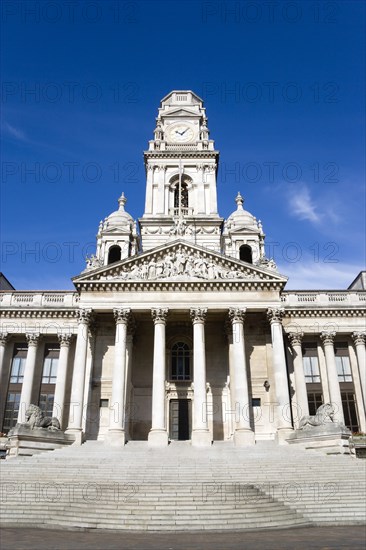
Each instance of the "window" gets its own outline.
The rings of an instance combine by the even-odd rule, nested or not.
[[[359,428],[357,416],[356,405],[355,397],[353,392],[342,392],[341,394],[342,402],[345,424],[352,432],[358,432]]]
[[[14,354],[12,362],[11,374],[10,379],[10,384],[15,383],[22,384],[23,382],[25,365],[26,361],[27,353],[27,347],[25,343],[24,345],[20,345],[15,347]]]
[[[352,376],[347,344],[335,344],[335,358],[338,375],[339,382],[352,382]]]
[[[248,245],[242,245],[239,250],[240,258],[240,260],[248,263],[252,263],[253,262],[252,257],[252,250],[250,246]]]
[[[321,393],[313,392],[308,392],[308,398],[309,414],[311,415],[315,415],[317,410],[323,403],[323,397]]]
[[[46,348],[43,369],[42,384],[55,384],[57,379],[57,372],[59,356],[59,347],[54,347],[48,346]]]
[[[15,426],[17,422],[20,402],[21,392],[9,392],[7,396],[7,400],[6,402],[4,415],[3,428],[4,432],[8,431]]]
[[[54,400],[54,394],[52,393],[43,393],[43,391],[40,395],[39,402],[39,406],[40,408],[43,412],[46,417],[52,417],[53,408]]]
[[[252,398],[252,407],[260,407],[261,405],[261,398]]]
[[[308,344],[303,347],[303,366],[305,378],[306,383],[320,383],[320,377],[318,360],[317,349],[316,344]]]
[[[179,185],[178,181],[177,183],[174,190],[174,207],[177,208],[181,207],[182,208],[188,208],[188,187],[187,183],[183,181],[181,184],[181,190],[180,188],[181,193],[179,195]]]
[[[190,363],[191,353],[189,347],[186,343],[178,342],[173,345],[171,352],[171,379],[178,381],[185,381],[191,379],[190,368]]]
[[[100,405],[98,405],[102,408],[108,408],[109,406],[109,399],[100,399]]]
[[[121,260],[121,250],[120,246],[116,245],[114,245],[109,249],[108,256],[108,264],[110,264],[118,261]]]

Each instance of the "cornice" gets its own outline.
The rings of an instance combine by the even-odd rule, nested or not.
[[[313,309],[295,308],[287,309],[285,306],[285,312],[284,314],[285,318],[298,317],[362,317],[366,315],[366,308],[362,307],[348,308],[319,308]]]
[[[168,281],[111,281],[83,281],[74,283],[77,289],[81,291],[113,292],[115,291],[132,292],[169,291],[173,292],[198,291],[251,291],[279,291],[283,288],[283,283],[279,281],[278,282],[262,280],[229,280],[225,281],[221,280],[189,281],[182,280]]]
[[[163,150],[145,151],[144,154],[145,158],[169,159],[174,158],[174,159],[195,158],[205,159],[209,158],[218,159],[219,157],[219,151],[215,150],[212,151],[208,150],[195,150],[172,151]]]
[[[76,309],[65,310],[64,308],[58,310],[54,309],[53,310],[47,309],[34,309],[26,308],[28,309],[16,308],[8,309],[2,308],[0,311],[0,318],[33,318],[37,319],[44,318],[42,319],[58,318],[77,319],[78,314],[78,310]]]

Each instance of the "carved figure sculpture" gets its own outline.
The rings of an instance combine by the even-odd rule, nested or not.
[[[314,427],[334,422],[334,417],[335,411],[333,405],[329,403],[327,403],[320,406],[317,410],[315,415],[309,415],[303,416],[300,420],[298,429],[300,430],[309,427]]]
[[[38,428],[44,428],[53,431],[60,430],[60,423],[56,417],[45,417],[43,412],[37,405],[31,404],[28,408],[25,415],[26,421],[23,425],[28,425],[31,429]]]

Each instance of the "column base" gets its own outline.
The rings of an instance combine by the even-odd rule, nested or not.
[[[148,435],[148,446],[151,447],[163,447],[168,445],[168,434],[166,430],[163,430],[151,429]]]
[[[254,431],[245,429],[246,430],[237,430],[234,432],[234,436],[233,438],[235,446],[243,447],[253,445],[255,445],[255,436]]]
[[[84,435],[81,429],[72,428],[68,428],[65,432],[65,434],[70,435],[72,435],[74,438],[74,445],[79,445],[80,447],[84,441]]]
[[[106,434],[104,442],[108,444],[108,445],[113,446],[118,446],[122,447],[124,446],[126,442],[125,433],[123,430],[111,430]]]
[[[207,430],[193,430],[192,433],[191,438],[191,442],[192,446],[199,447],[207,447],[212,445],[212,438],[210,432]]]
[[[278,428],[275,437],[275,441],[280,445],[284,445],[288,444],[287,440],[292,433],[294,432],[293,428]]]

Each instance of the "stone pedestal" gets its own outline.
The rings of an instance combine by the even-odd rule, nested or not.
[[[168,434],[166,430],[153,429],[149,431],[148,440],[148,446],[151,447],[163,447],[168,445]]]
[[[192,430],[191,440],[191,444],[196,447],[206,447],[211,446],[212,442],[212,438],[210,432],[206,430],[194,430],[193,432]]]
[[[321,451],[326,454],[353,454],[349,441],[351,436],[350,430],[343,425],[338,423],[328,423],[318,426],[309,427],[301,430],[297,430],[288,437],[287,442],[292,445],[299,445],[305,449]]]
[[[244,430],[236,430],[234,433],[234,438],[233,436],[234,444],[237,446],[243,446],[254,445],[255,443],[255,435],[253,431],[248,429],[246,430],[242,429]]]
[[[59,430],[54,431],[43,428],[32,428],[26,425],[20,425],[10,430],[8,437],[8,441],[6,446],[7,450],[7,458],[14,458],[18,456],[30,456],[47,451],[52,451],[59,448],[70,445],[74,443],[74,437]]]

